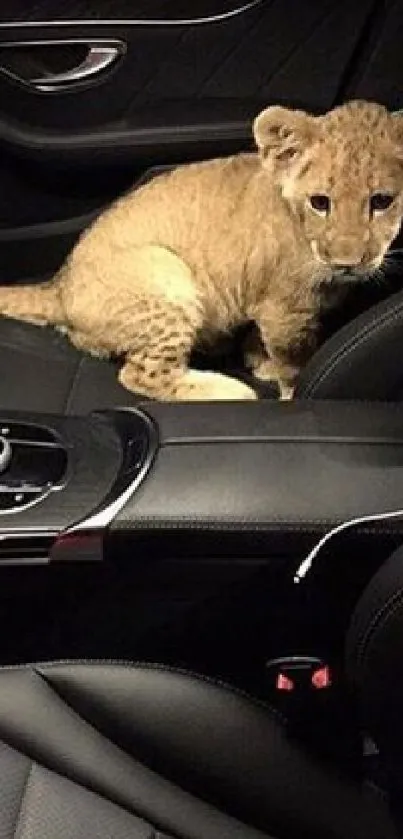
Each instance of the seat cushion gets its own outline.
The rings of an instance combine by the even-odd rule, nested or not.
[[[183,837],[189,839],[254,839],[260,837],[382,839],[396,836],[384,802],[367,790],[341,777],[303,753],[288,737],[285,723],[273,710],[231,688],[200,677],[159,667],[106,663],[63,663],[1,669],[0,674],[0,838],[9,839],[14,836],[33,839],[106,839],[110,837]]]
[[[97,359],[76,350],[64,336],[50,328],[42,328],[0,316],[0,405],[3,410],[22,410],[84,415],[94,410],[124,406],[134,406],[145,399],[121,387],[117,380],[117,365],[111,362]],[[303,368],[296,385],[295,397],[305,399],[331,399],[398,400],[403,396],[403,367],[401,360],[403,349],[403,292],[401,291],[374,305],[337,331],[324,343]],[[260,398],[272,398],[276,396],[276,388],[266,383],[258,382],[242,370],[242,354],[235,339],[232,351],[210,358],[199,354],[193,361],[198,368],[211,367],[241,378],[256,388]]]
[[[0,406],[2,410],[22,410],[36,412],[55,413],[61,415],[86,415],[92,411],[125,406],[132,407],[144,401],[144,397],[131,392],[121,386],[117,380],[118,364],[95,358],[76,350],[62,334],[51,328],[43,328],[9,318],[0,317]],[[227,350],[210,359],[199,353],[195,358],[195,365],[202,368],[211,367],[241,378],[256,387],[261,397],[270,398],[276,395],[276,390],[269,384],[256,382],[241,369],[240,355],[235,346],[235,350]]]
[[[84,415],[93,410],[118,406],[135,406],[140,399],[119,385],[116,376],[116,367],[112,363],[94,358],[75,349],[65,337],[52,328],[44,328],[2,317],[0,321],[0,403],[2,410],[21,410],[52,413],[63,415],[79,414]]]

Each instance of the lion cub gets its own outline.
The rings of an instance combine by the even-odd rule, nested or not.
[[[397,234],[403,213],[403,117],[393,115],[380,105],[355,100],[316,118],[300,110],[271,106],[258,115],[252,126],[258,152],[182,166],[118,200],[82,237],[54,281],[43,285],[0,289],[0,311],[6,315],[65,328],[74,346],[99,354],[118,354],[125,359],[119,375],[122,385],[141,394],[165,400],[229,400],[257,398],[253,390],[242,382],[220,374],[190,369],[188,359],[193,346],[250,319],[259,327],[262,344],[251,356],[257,376],[278,382],[283,396],[289,395],[297,373],[290,354],[311,329],[318,311],[320,286],[338,273],[368,278],[381,264],[386,251]]]

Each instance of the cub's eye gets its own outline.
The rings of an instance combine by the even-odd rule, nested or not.
[[[330,212],[331,202],[329,197],[323,194],[315,194],[309,197],[309,202],[312,208],[317,212],[321,214],[327,214]]]
[[[394,196],[388,193],[383,193],[379,192],[372,195],[370,199],[370,209],[371,213],[378,212],[382,212],[387,210],[392,204],[394,200]]]

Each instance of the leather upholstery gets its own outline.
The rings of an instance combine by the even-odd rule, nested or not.
[[[403,405],[340,403],[298,400],[292,403],[243,403],[236,406],[226,403],[216,405],[148,403],[144,408],[155,421],[159,430],[160,446],[147,478],[118,513],[112,525],[113,535],[128,534],[137,550],[176,556],[181,552],[187,560],[196,555],[252,557],[301,554],[304,544],[312,546],[323,533],[343,521],[399,509],[403,496]],[[403,516],[392,521],[364,524],[360,531],[372,531],[384,537],[403,531]],[[350,538],[358,536],[358,526]]]
[[[0,670],[0,836],[4,839],[111,839],[153,839],[176,836],[185,839],[254,839],[269,837],[324,839],[388,839],[396,836],[385,803],[371,792],[316,763],[288,738],[284,724],[270,709],[237,691],[204,678],[156,667],[89,663],[61,663]]]
[[[2,410],[24,410],[34,412],[45,412],[67,415],[77,414],[84,415],[95,409],[113,407],[117,405],[135,405],[140,401],[117,383],[114,365],[94,358],[79,352],[58,332],[50,328],[42,328],[7,318],[0,318],[0,402]]]
[[[402,774],[403,744],[402,712],[403,702],[403,673],[402,669],[403,651],[403,548],[399,548],[380,569],[370,582],[356,607],[347,641],[347,659],[349,675],[357,693],[363,724],[373,735],[387,769],[389,786],[400,804],[403,825],[403,778]]]
[[[320,399],[401,400],[403,392],[403,367],[401,363],[403,344],[403,292],[399,292],[374,305],[339,330],[321,346],[303,371],[298,382],[295,395],[299,398]]]
[[[73,348],[63,336],[51,329],[43,329],[9,319],[0,318],[0,403],[4,410],[44,411],[51,413],[84,415],[95,409],[138,404],[139,398],[119,385],[116,379],[116,367],[111,363],[84,355]],[[297,398],[326,399],[399,400],[403,392],[403,367],[401,363],[403,339],[403,292],[399,292],[360,315],[326,341],[303,370],[296,387]],[[275,392],[267,386],[259,387],[259,395],[271,399]]]

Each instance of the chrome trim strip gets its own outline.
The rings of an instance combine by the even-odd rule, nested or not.
[[[88,516],[58,534],[50,549],[49,554],[51,561],[99,561],[103,559],[104,536],[105,532],[116,516],[141,485],[152,465],[158,449],[158,433],[155,424],[147,414],[136,408],[115,409],[109,413],[122,413],[133,414],[141,418],[147,427],[149,445],[141,467],[136,473],[135,478],[119,492],[117,497],[110,501],[101,502],[100,508]],[[109,493],[114,494],[113,485]]]
[[[225,21],[238,16],[266,2],[266,0],[251,0],[238,8],[220,14],[204,17],[192,19],[186,19],[180,18],[172,20],[156,19],[138,19],[134,20],[130,19],[107,19],[103,20],[91,19],[66,20],[40,21],[27,21],[5,22],[0,24],[0,31],[4,28],[40,27],[51,26],[54,28],[61,27],[88,25],[99,26],[141,26],[145,27],[160,26],[184,26],[201,25]]]
[[[56,529],[51,527],[31,525],[31,526],[7,530],[2,530],[0,533],[0,567],[1,565],[1,550],[2,544],[12,540],[23,540],[41,538],[52,539],[56,537],[58,533]]]
[[[60,535],[91,531],[100,529],[103,530],[108,527],[119,512],[134,494],[146,476],[154,460],[158,447],[158,437],[157,430],[155,425],[147,414],[135,408],[122,408],[115,411],[121,413],[134,414],[141,417],[147,427],[149,438],[149,447],[140,470],[136,474],[134,480],[121,492],[116,499],[108,503],[102,508],[69,528]]]
[[[1,448],[0,453],[0,473],[6,470],[11,460],[12,454],[12,449],[10,441],[6,436],[0,436],[0,444]]]

